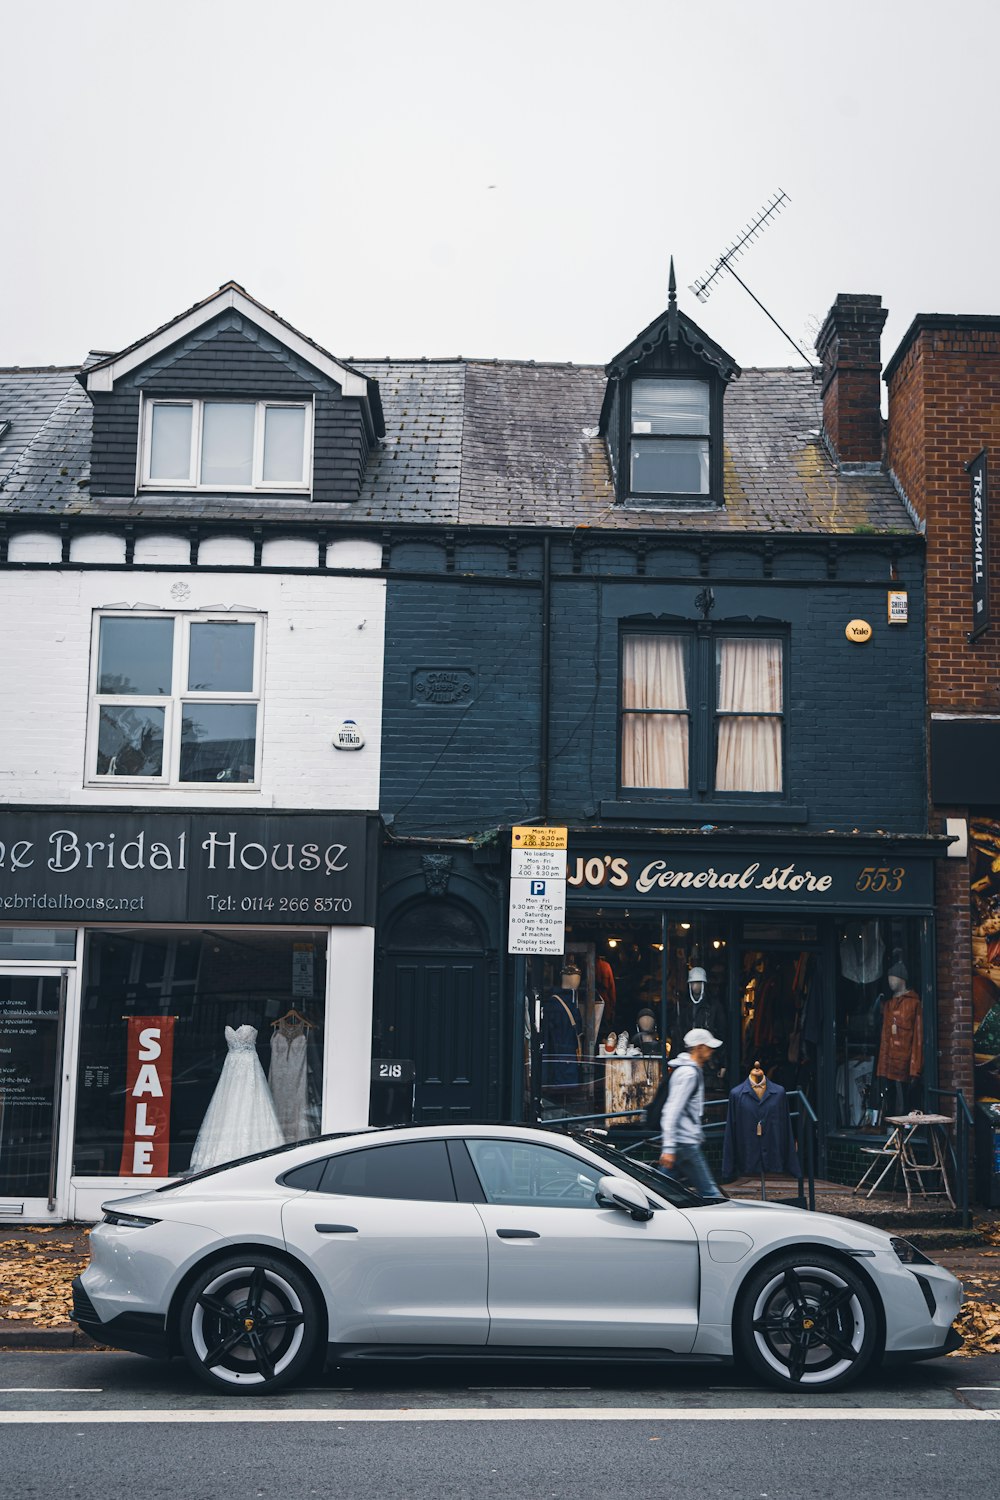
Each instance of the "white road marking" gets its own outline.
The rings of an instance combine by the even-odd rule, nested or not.
[[[40,1393],[85,1393],[90,1394],[103,1393],[103,1388],[87,1387],[0,1387],[0,1394],[15,1393],[35,1394]]]
[[[335,1424],[445,1422],[609,1422],[682,1423],[695,1421],[930,1422],[952,1421],[965,1422],[1000,1421],[1000,1411],[959,1408],[852,1408],[800,1407],[784,1409],[770,1408],[617,1408],[591,1407],[501,1408],[291,1409],[278,1407],[246,1409],[236,1404],[218,1409],[118,1410],[33,1410],[0,1412],[0,1425],[31,1424],[107,1425],[188,1424],[330,1423]]]

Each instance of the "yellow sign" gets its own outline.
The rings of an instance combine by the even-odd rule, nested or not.
[[[568,829],[564,827],[528,827],[512,827],[512,849],[526,849],[545,850],[566,849],[568,845]]]
[[[872,627],[867,621],[856,619],[849,622],[846,627],[845,632],[847,639],[858,644],[867,642],[871,637],[873,633]]]

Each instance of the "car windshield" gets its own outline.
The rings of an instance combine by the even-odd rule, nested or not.
[[[673,1178],[649,1165],[635,1161],[607,1142],[593,1138],[590,1134],[574,1133],[574,1139],[620,1171],[636,1180],[644,1187],[656,1193],[678,1208],[691,1208],[728,1200],[704,1199]]]

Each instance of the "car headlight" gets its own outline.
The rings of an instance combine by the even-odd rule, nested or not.
[[[890,1242],[895,1253],[901,1262],[908,1265],[931,1265],[935,1263],[924,1255],[919,1249],[903,1238],[892,1237]]]
[[[145,1228],[160,1222],[156,1219],[128,1213],[105,1210],[103,1222],[108,1225],[127,1228]]]

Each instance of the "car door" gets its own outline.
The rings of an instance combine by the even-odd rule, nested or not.
[[[287,1173],[284,1185],[307,1189],[282,1207],[282,1225],[287,1248],[312,1264],[324,1287],[329,1313],[329,1341],[335,1343],[485,1345],[488,1329],[486,1231],[475,1205],[467,1201],[458,1201],[444,1140],[399,1142],[347,1150]]]
[[[658,1208],[647,1222],[636,1221],[620,1209],[600,1207],[596,1200],[597,1183],[606,1170],[560,1147],[517,1139],[468,1136],[466,1143],[485,1200],[477,1205],[488,1235],[490,1344],[579,1348],[658,1348],[681,1354],[691,1352],[697,1330],[699,1267],[697,1236],[686,1215],[671,1207]]]

